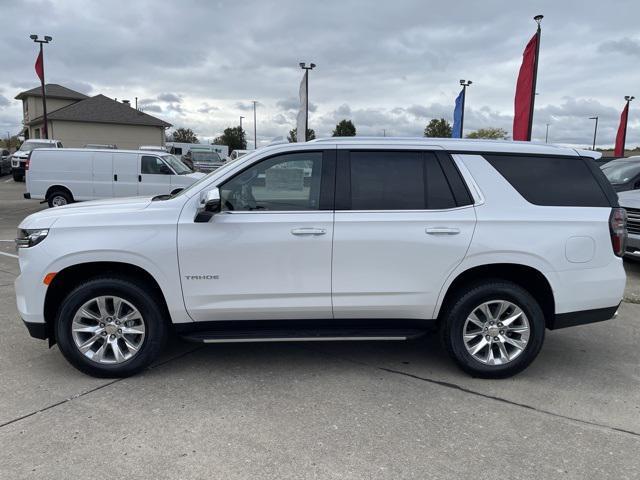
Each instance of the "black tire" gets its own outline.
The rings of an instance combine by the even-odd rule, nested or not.
[[[545,329],[545,319],[543,311],[538,303],[529,292],[516,284],[505,280],[497,279],[490,279],[485,281],[472,284],[460,290],[446,306],[447,310],[443,313],[441,325],[441,339],[448,353],[461,369],[472,376],[482,378],[505,378],[515,375],[529,366],[539,353],[544,341]],[[529,321],[530,333],[528,343],[522,352],[510,362],[502,365],[487,365],[476,359],[468,352],[463,340],[463,331],[465,322],[474,309],[483,303],[492,300],[505,300],[518,306],[524,313]]]
[[[50,208],[53,208],[57,206],[67,205],[73,203],[73,199],[69,192],[62,190],[56,190],[51,192],[47,198],[47,201]]]
[[[148,367],[159,355],[166,342],[168,329],[162,302],[153,291],[143,288],[123,278],[113,277],[104,277],[87,281],[70,292],[62,302],[55,320],[55,330],[57,342],[61,351],[67,360],[80,371],[95,377],[105,378],[128,377]],[[85,302],[102,295],[114,295],[120,297],[135,306],[141,314],[146,330],[144,340],[138,352],[130,359],[118,364],[103,364],[91,360],[81,353],[73,340],[71,327],[75,313]]]
[[[22,182],[25,176],[16,172],[12,172],[12,176],[14,181],[18,182]]]

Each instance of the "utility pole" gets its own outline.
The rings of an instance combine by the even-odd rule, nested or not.
[[[546,130],[545,139],[545,143],[548,143],[548,139],[549,129],[550,124],[548,123],[546,123]]]
[[[257,149],[257,132],[256,113],[256,109],[257,101],[253,100],[255,101],[252,101],[253,105],[254,126],[254,149]]]
[[[44,63],[44,57],[43,44],[49,43],[53,38],[50,36],[44,36],[43,40],[38,39],[38,35],[33,34],[29,36],[34,42],[39,44],[39,56],[36,65],[36,72],[41,80],[41,86],[43,106],[43,127],[42,134],[44,139],[48,139],[48,121],[47,117],[46,94],[45,84]],[[38,65],[42,71],[38,73]]]
[[[242,126],[242,122],[245,117],[243,116],[241,116],[239,117],[240,121],[240,128],[241,132],[243,128]]]
[[[592,150],[594,150],[595,152],[596,140],[598,125],[599,116],[593,116],[595,117],[591,117],[588,119],[595,120],[595,125],[594,130],[593,141]]]
[[[316,67],[316,64],[312,63],[307,67],[305,62],[300,62],[299,65],[301,69],[305,70],[305,84],[306,102],[305,111],[306,115],[305,122],[305,127],[304,136],[305,142],[308,140],[307,135],[308,127],[309,107],[308,109],[309,103],[308,80],[309,75],[309,71]],[[298,136],[300,135],[300,132],[297,132]]]

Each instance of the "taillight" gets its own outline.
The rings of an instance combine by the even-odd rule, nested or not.
[[[31,155],[31,151],[30,151],[27,156],[25,164],[25,171],[28,170],[29,170],[30,160]]]
[[[627,215],[624,208],[613,208],[610,215],[609,222],[612,247],[615,255],[619,257],[623,256],[625,252],[627,236]]]

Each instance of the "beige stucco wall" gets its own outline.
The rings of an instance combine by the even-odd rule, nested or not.
[[[24,122],[27,123],[30,119],[34,119],[43,115],[42,101],[42,97],[28,97],[23,100],[23,110]],[[47,98],[47,112],[50,113],[58,109],[76,102],[78,100],[70,100],[51,98]]]
[[[141,126],[98,123],[91,123],[60,121],[50,121],[49,138],[60,140],[66,148],[82,147],[86,144],[115,144],[121,149],[137,149],[143,145],[164,145],[165,139],[165,132],[163,127]]]

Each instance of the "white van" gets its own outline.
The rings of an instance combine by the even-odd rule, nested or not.
[[[26,167],[26,189],[25,198],[46,200],[50,207],[65,205],[72,202],[116,197],[149,196],[168,194],[188,186],[204,176],[202,173],[192,173],[190,169],[174,156],[166,153],[129,150],[79,149],[39,149],[33,151]]]

